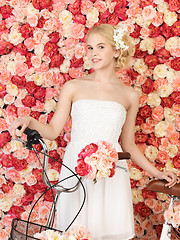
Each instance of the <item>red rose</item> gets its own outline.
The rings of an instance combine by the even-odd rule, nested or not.
[[[141,27],[135,23],[134,26],[135,27],[133,32],[131,33],[130,34],[131,37],[135,38],[139,38],[141,29]]]
[[[52,33],[48,35],[49,39],[50,42],[57,43],[59,40],[60,39],[59,34],[58,32],[52,32]]]
[[[28,68],[31,68],[32,66],[31,57],[34,56],[35,56],[35,54],[31,52],[28,52],[26,56],[26,62],[25,62],[28,66]]]
[[[33,185],[36,190],[37,193],[37,191],[41,193],[45,192],[47,188],[46,184],[42,181],[38,181],[35,185]],[[32,189],[32,186],[31,187]]]
[[[20,171],[27,168],[27,160],[25,159],[18,159],[14,157],[12,157],[12,163],[14,167],[17,171]]]
[[[83,58],[78,59],[74,58],[70,60],[71,63],[70,68],[75,67],[73,68],[77,68],[83,65],[84,61],[83,62]]]
[[[173,36],[171,29],[171,26],[169,26],[165,23],[164,23],[160,26],[161,34],[167,39]]]
[[[39,86],[38,86],[35,93],[34,92],[34,97],[39,100],[42,101],[43,101],[46,95],[46,89]]]
[[[149,27],[150,32],[149,33],[149,37],[153,38],[159,36],[161,32],[161,31],[160,27],[157,27],[152,24],[150,24]]]
[[[180,104],[180,91],[175,92],[171,93],[171,95],[170,96],[175,103]]]
[[[13,165],[12,161],[13,155],[12,154],[8,154],[2,153],[0,163],[1,161],[2,166],[6,167],[7,168],[14,166]]]
[[[23,102],[24,106],[28,107],[32,107],[36,105],[36,98],[30,95],[26,95],[24,99],[22,99],[22,104]]]
[[[157,237],[160,238],[161,236],[162,229],[163,225],[162,224],[160,225],[155,225],[154,227],[156,231]]]
[[[135,179],[130,179],[131,188],[135,188],[136,186],[138,181],[134,180]]]
[[[10,7],[10,5],[3,5],[5,6],[1,6],[0,9],[0,14],[2,15],[3,19],[9,18],[12,14],[13,8]]]
[[[78,14],[81,14],[81,6],[80,5],[81,1],[80,0],[76,0],[73,4],[69,4],[68,9],[74,16]]]
[[[114,162],[112,163],[113,167],[110,169],[110,173],[109,177],[113,177],[115,173],[116,164]]]
[[[180,57],[177,57],[172,60],[171,61],[171,68],[172,68],[177,71],[180,71]]]
[[[151,116],[152,112],[152,110],[150,106],[149,105],[145,105],[145,106],[139,108],[139,115],[145,118],[147,118]]]
[[[100,13],[100,16],[99,14],[100,21],[104,22],[102,23],[107,23],[108,18],[110,15],[109,9],[108,11],[107,9],[104,13]]]
[[[41,115],[41,113],[37,111],[31,111],[30,116],[36,119],[37,121]]]
[[[74,15],[73,19],[72,19],[74,23],[77,23],[85,25],[86,23],[86,17],[82,14],[76,14],[78,15]]]
[[[3,148],[7,142],[9,142],[11,140],[11,136],[9,132],[7,131],[3,132],[1,132],[0,135],[0,148]]]
[[[55,194],[55,190],[53,190],[53,194],[52,195],[52,190],[50,190],[46,192],[44,196],[44,200],[49,202],[53,202],[54,200]]]
[[[88,164],[85,163],[83,159],[78,159],[77,162],[77,166],[75,168],[75,172],[80,176],[84,176],[88,174],[89,170]]]
[[[150,190],[146,187],[147,188],[142,189],[142,195],[144,199],[149,198],[151,198],[156,199],[157,197],[157,193]]]
[[[25,88],[28,92],[30,94],[34,94],[38,88],[38,86],[33,82],[35,81],[30,81],[26,83]]]
[[[41,151],[42,150],[42,146],[39,142],[39,144],[33,144],[33,149],[34,147],[37,151]]]
[[[47,20],[46,18],[45,20],[45,18],[41,16],[38,20],[38,23],[36,27],[39,28],[43,28],[44,25]]]
[[[179,153],[174,157],[173,158],[173,164],[175,168],[180,169],[180,153]]]
[[[36,169],[38,168],[32,170],[32,173],[36,178],[38,182],[39,180],[42,181],[43,179],[42,173],[42,169]]]
[[[149,145],[152,145],[156,147],[157,149],[161,143],[161,138],[157,138],[154,133],[150,133],[148,138],[147,139],[146,143]]]
[[[141,85],[141,86],[143,93],[148,94],[152,92],[153,90],[153,80],[149,78],[147,78],[144,84]]]
[[[10,211],[9,209],[8,214],[13,218],[21,218],[21,214],[25,211],[23,207],[19,206],[11,206]]]
[[[115,25],[117,25],[120,21],[118,17],[115,12],[111,14],[108,18],[108,24]]]
[[[26,56],[28,52],[28,50],[26,46],[24,45],[26,44],[20,43],[16,45],[13,49],[14,52],[18,52],[22,55]]]
[[[173,35],[178,36],[180,36],[180,20],[178,21],[177,21],[171,26],[173,34]]]
[[[37,10],[48,9],[49,11],[49,7],[51,9],[52,4],[52,0],[45,0],[41,1],[37,0],[32,0],[32,5],[33,3],[34,8],[39,9]]]
[[[157,163],[156,161],[155,166],[159,171],[164,171],[165,165],[166,164],[161,163]]]
[[[161,100],[161,105],[162,107],[166,107],[171,108],[174,102],[173,101],[171,97],[162,97]]]
[[[155,52],[155,54],[158,58],[159,63],[164,63],[168,61],[168,60],[171,56],[171,54],[164,48],[162,48],[158,50]]]
[[[136,46],[135,44],[135,51],[134,56],[137,58],[143,58],[147,55],[147,51],[144,51],[140,50],[140,44],[139,42]]]
[[[21,203],[23,206],[27,206],[27,205],[31,204],[31,203],[34,199],[34,193],[26,193],[21,199]]]
[[[6,180],[6,184],[2,184],[2,190],[5,194],[9,192],[9,191],[13,189],[14,184],[13,181],[9,180]]]
[[[170,11],[175,12],[179,12],[180,10],[180,2],[175,0],[168,0],[169,8]]]
[[[0,98],[2,98],[7,94],[6,90],[6,86],[0,83]]]
[[[141,132],[136,132],[135,135],[135,142],[138,143],[145,143],[148,138],[148,135]]]
[[[61,159],[60,160],[60,156],[57,151],[58,150],[52,150],[50,151],[49,152],[49,157],[50,155],[49,162],[50,163],[51,163],[55,161],[56,160],[60,161]],[[52,159],[53,158],[55,159]]]
[[[153,0],[147,0],[149,1],[145,0],[140,0],[140,7],[143,8],[147,6],[152,5],[155,9],[156,5]]]
[[[129,68],[126,72],[127,74],[131,79],[132,81],[136,80],[137,76],[139,76],[139,73],[135,71],[136,70],[130,68],[130,70]]]
[[[48,113],[47,119],[47,123],[51,123],[50,122],[54,114],[54,112],[49,112],[51,113]]]
[[[0,23],[0,32],[5,32],[3,31],[8,30],[9,32],[9,30],[6,26],[6,21],[5,20],[1,20]]]
[[[57,68],[63,63],[64,59],[64,57],[59,53],[57,54],[52,56],[51,58],[50,67],[53,68],[53,67]]]
[[[59,172],[60,172],[61,168],[62,165],[58,162],[55,161],[51,163],[51,168]],[[59,159],[59,161],[60,161],[60,160]]]
[[[63,136],[61,135],[59,136],[55,139],[58,145],[58,147],[65,147],[67,144],[67,142],[65,141]]]
[[[33,37],[33,32],[34,28],[29,25],[31,24],[27,23],[25,24],[23,24],[20,28],[19,30],[22,36],[22,37],[26,38]]]
[[[117,4],[114,9],[114,11],[117,15],[120,20],[124,21],[128,19],[128,15],[126,14],[127,8],[125,7],[120,8],[122,7],[118,7],[122,4]]]
[[[65,82],[71,80],[73,78],[67,73],[63,73],[63,76],[65,80]]]
[[[56,44],[52,42],[47,42],[44,47],[44,54],[51,58],[53,56],[58,54],[58,48],[57,44]]]
[[[13,116],[17,117],[17,107],[13,105],[8,105],[6,108],[6,112],[7,112],[9,116]]]
[[[140,216],[144,217],[148,217],[152,212],[152,211],[147,205],[146,206],[144,202],[138,202],[135,206],[135,212],[139,213],[140,215]]]
[[[21,77],[17,75],[15,75],[11,78],[11,82],[17,86],[19,88],[24,88],[26,83],[26,79],[25,76],[21,76]]]
[[[142,125],[140,124],[145,123],[145,118],[144,118],[138,114],[137,113],[135,125]]]
[[[78,157],[81,159],[85,159],[83,158],[88,157],[92,155],[92,153],[94,153],[98,150],[98,146],[96,144],[92,143],[88,145],[81,150],[81,151],[78,155]]]
[[[13,48],[13,45],[9,42],[3,41],[5,40],[0,40],[0,55],[2,55],[9,54]]]
[[[146,55],[144,59],[145,63],[148,65],[149,69],[153,69],[159,64],[158,57],[156,55],[152,54],[150,55]]]

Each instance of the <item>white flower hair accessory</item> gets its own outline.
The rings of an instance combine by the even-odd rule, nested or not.
[[[122,39],[124,35],[125,31],[126,33],[126,28],[125,26],[121,26],[116,29],[114,29],[114,33],[113,38],[115,42],[116,49],[121,49],[126,50],[130,47],[127,45],[126,45]]]

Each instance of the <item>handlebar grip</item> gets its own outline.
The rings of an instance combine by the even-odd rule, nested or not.
[[[131,158],[131,156],[129,152],[118,152],[118,160],[129,159]]]

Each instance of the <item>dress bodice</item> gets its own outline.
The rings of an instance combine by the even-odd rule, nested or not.
[[[125,121],[126,115],[126,111],[124,107],[120,104],[114,101],[95,100],[91,99],[82,99],[73,103],[71,112],[72,120],[71,141],[82,141],[87,143],[92,142],[96,142],[101,140],[109,142],[117,146],[119,137],[120,136],[122,127]]]

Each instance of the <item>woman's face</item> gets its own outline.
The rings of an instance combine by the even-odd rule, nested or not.
[[[89,59],[91,62],[92,66],[95,70],[100,69],[102,69],[111,65],[114,66],[115,62],[115,52],[116,52],[105,37],[98,33],[92,33],[88,36],[87,43],[88,53],[87,55]]]

